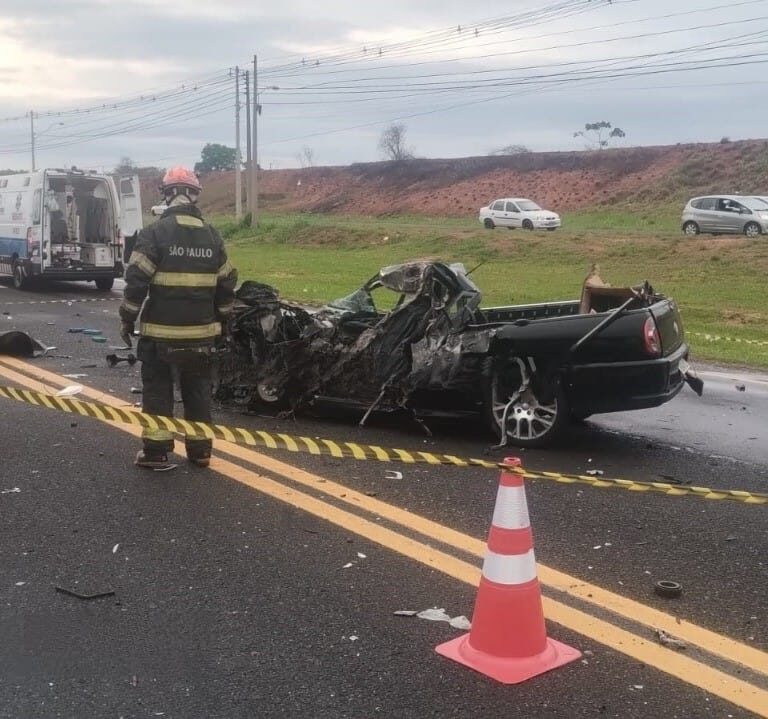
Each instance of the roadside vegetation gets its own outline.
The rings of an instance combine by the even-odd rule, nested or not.
[[[383,266],[419,258],[437,258],[451,262],[463,262],[468,269],[480,265],[471,275],[484,293],[485,306],[577,298],[592,263],[598,263],[602,278],[615,286],[639,283],[647,278],[657,290],[674,297],[680,305],[695,359],[768,368],[768,346],[706,340],[695,332],[768,342],[768,313],[765,278],[768,271],[768,238],[683,236],[679,229],[679,207],[657,208],[651,213],[612,206],[610,210],[590,210],[563,215],[564,227],[556,232],[485,230],[473,219],[394,216],[376,218],[305,214],[261,214],[258,231],[224,216],[211,218],[226,239],[230,254],[243,279],[254,279],[276,286],[282,298],[317,305],[352,291]]]

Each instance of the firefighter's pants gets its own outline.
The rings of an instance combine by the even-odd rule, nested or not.
[[[179,386],[183,403],[185,420],[211,422],[211,346],[177,347],[145,338],[140,338],[137,349],[138,359],[142,361],[141,374],[143,389],[143,411],[148,414],[172,417],[174,413],[174,381]],[[156,430],[145,428],[142,435],[145,452],[153,454],[166,453],[173,450],[173,434],[165,429]],[[202,458],[211,456],[212,441],[208,439],[197,439],[185,438],[186,453],[189,458]]]

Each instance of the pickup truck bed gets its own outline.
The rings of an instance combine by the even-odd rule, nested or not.
[[[239,289],[230,338],[220,354],[218,398],[257,411],[315,409],[344,406],[363,413],[362,425],[374,411],[405,410],[422,419],[444,416],[479,418],[505,442],[529,447],[550,444],[573,417],[660,405],[679,393],[687,375],[687,347],[676,302],[654,292],[647,284],[639,288],[585,287],[580,300],[481,308],[482,295],[462,265],[418,261],[384,268],[356,291],[316,311],[281,301],[273,287],[249,281]],[[373,301],[389,291],[388,312],[377,308]]]

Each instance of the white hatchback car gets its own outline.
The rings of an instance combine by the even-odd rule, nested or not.
[[[480,209],[479,219],[486,229],[493,229],[497,227],[519,228],[531,230],[536,229],[545,229],[552,231],[561,226],[561,220],[558,214],[542,208],[531,200],[522,198],[505,198],[493,201]]]

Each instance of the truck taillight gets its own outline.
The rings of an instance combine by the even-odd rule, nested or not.
[[[644,323],[643,332],[643,342],[644,348],[647,354],[653,357],[659,357],[661,354],[661,341],[655,321],[653,317],[648,317]]]

